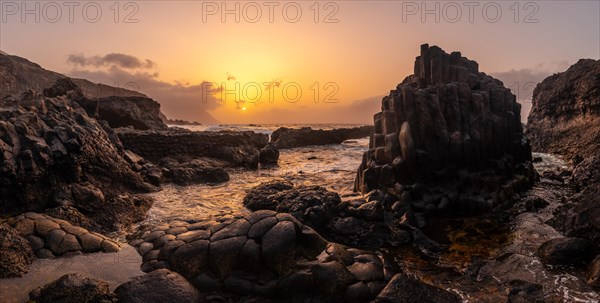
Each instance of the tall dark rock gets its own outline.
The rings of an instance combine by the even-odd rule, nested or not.
[[[381,112],[374,115],[375,132],[371,136],[370,144],[357,173],[355,191],[368,192],[375,189],[391,190],[400,198],[403,192],[409,192],[414,208],[432,211],[450,209],[477,212],[491,208],[512,191],[503,192],[508,183],[516,188],[532,180],[531,152],[529,144],[523,133],[520,117],[521,105],[516,102],[516,98],[502,82],[479,71],[477,62],[465,58],[458,52],[447,54],[438,46],[421,45],[421,54],[416,58],[413,75],[409,76],[382,100]],[[523,175],[520,182],[514,182],[516,175]],[[429,184],[425,190],[415,190]]]
[[[552,75],[537,85],[533,93],[532,107],[528,120],[526,133],[530,140],[534,151],[562,154],[571,160],[579,156],[583,158],[597,155],[600,149],[600,60],[582,59],[564,72]]]

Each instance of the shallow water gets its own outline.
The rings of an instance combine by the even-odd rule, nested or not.
[[[230,181],[225,183],[212,185],[202,184],[187,186],[183,187],[171,184],[163,185],[163,190],[149,195],[155,199],[155,203],[148,213],[146,221],[141,224],[154,224],[160,222],[174,220],[199,220],[219,216],[230,213],[245,212],[242,201],[248,190],[261,183],[282,178],[297,185],[319,185],[339,193],[351,191],[353,187],[356,170],[362,159],[362,154],[368,147],[369,138],[349,140],[340,144],[321,146],[312,146],[281,150],[278,167],[254,171],[243,169],[229,169]]]
[[[128,281],[133,278],[144,274],[140,269],[142,262],[142,258],[133,247],[126,245],[119,252],[113,253],[95,253],[69,257],[50,259],[37,259],[32,265],[28,273],[21,278],[7,279],[0,280],[0,303],[26,302],[29,298],[29,292],[38,287],[43,286],[57,279],[66,274],[73,273],[79,273],[85,276],[106,281],[112,291],[119,285]]]
[[[464,302],[505,302],[509,289],[509,282],[516,279],[524,280],[542,285],[545,299],[549,302],[599,302],[600,294],[586,283],[584,269],[546,266],[537,258],[537,248],[546,241],[564,236],[545,222],[553,217],[553,211],[563,203],[563,197],[571,195],[571,189],[565,184],[543,178],[522,196],[539,197],[547,201],[549,205],[534,212],[515,211],[516,216],[509,221],[505,221],[499,216],[493,214],[469,218],[455,218],[443,220],[434,227],[438,234],[435,240],[448,245],[448,252],[442,255],[440,259],[430,259],[421,255],[414,249],[408,248],[394,249],[386,253],[395,259],[397,265],[409,274],[421,280],[455,293],[461,297]],[[534,153],[534,157],[541,157],[542,161],[534,164],[536,169],[540,174],[551,171],[557,172],[569,168],[568,164],[555,155]],[[522,207],[523,200],[518,200],[513,207]],[[436,233],[430,229],[428,233]]]

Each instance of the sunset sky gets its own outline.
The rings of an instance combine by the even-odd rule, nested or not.
[[[73,6],[60,2],[28,1],[23,8],[23,2],[1,0],[0,49],[7,53],[24,57],[50,70],[111,85],[135,83],[139,90],[160,102],[166,115],[174,118],[207,122],[206,110],[221,123],[276,123],[327,122],[368,123],[379,106],[381,98],[412,72],[414,59],[422,43],[436,44],[448,52],[456,50],[479,63],[480,70],[499,78],[510,88],[520,86],[519,99],[527,99],[533,88],[532,84],[555,72],[563,71],[579,58],[600,58],[600,1],[469,2],[401,1],[350,1],[328,2],[300,1],[285,5],[289,2],[125,1],[114,5],[114,1],[80,2]],[[209,87],[210,82],[230,90],[241,87],[236,97],[229,93],[224,101],[216,90],[208,99],[202,97]],[[233,13],[222,16],[223,9],[234,10],[239,5],[239,23]],[[263,98],[255,98],[258,87]],[[297,87],[302,90],[301,96],[296,97]],[[25,7],[35,12],[23,14]],[[431,12],[422,16],[423,9]],[[323,102],[329,94],[328,103]]]

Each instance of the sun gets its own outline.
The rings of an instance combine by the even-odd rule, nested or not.
[[[242,107],[241,109],[242,111],[246,111],[248,109],[246,107]]]

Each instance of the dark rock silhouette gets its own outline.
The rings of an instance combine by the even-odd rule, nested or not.
[[[411,204],[413,209],[429,212],[454,212],[477,213],[485,211],[503,202],[515,192],[526,188],[533,180],[533,172],[530,147],[522,132],[520,117],[521,106],[516,102],[516,98],[501,82],[479,71],[477,63],[461,56],[459,52],[447,54],[438,46],[421,45],[421,54],[415,61],[414,74],[409,76],[382,100],[382,111],[374,116],[375,131],[371,137],[369,151],[365,153],[356,177],[355,190],[365,193],[379,189],[391,189],[397,200]]]
[[[358,139],[368,137],[373,130],[373,126],[362,126],[360,127],[335,129],[329,130],[321,130],[323,129],[314,130],[310,127],[303,127],[299,129],[295,129],[283,127],[279,128],[272,133],[271,137],[271,141],[276,147],[281,149],[299,147],[313,145],[318,145],[339,144],[346,140],[353,139]]]
[[[530,140],[534,151],[561,154],[572,160],[580,160],[586,157],[597,155],[600,148],[600,60],[582,59],[564,72],[550,76],[537,85],[533,93],[532,107],[528,120],[526,133]]]

